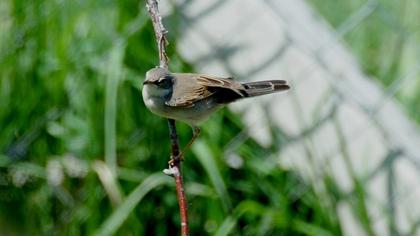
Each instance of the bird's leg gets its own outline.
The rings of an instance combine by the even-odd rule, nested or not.
[[[181,159],[181,161],[184,155],[195,141],[199,136],[200,134],[200,129],[197,127],[196,126],[192,127],[193,129],[193,135],[189,142],[188,143],[181,152],[180,155],[178,155]]]
[[[200,128],[199,128],[195,126],[192,127],[193,131],[193,135],[189,142],[187,144],[180,153],[180,154],[175,157],[172,157],[170,161],[167,163],[171,166],[173,166],[175,161],[183,161],[184,158],[183,157],[184,155],[188,150],[194,142],[199,136],[201,131],[200,132]]]

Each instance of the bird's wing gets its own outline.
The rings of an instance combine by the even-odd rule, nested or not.
[[[209,77],[209,76],[190,74],[175,74],[176,80],[174,84],[173,93],[170,99],[166,103],[166,105],[176,107],[190,107],[194,106],[194,102],[196,102],[208,97],[222,90],[228,90],[233,93],[238,94],[238,97],[242,97],[240,90],[244,89],[240,83],[236,82],[229,78]],[[182,88],[180,87],[182,83]]]

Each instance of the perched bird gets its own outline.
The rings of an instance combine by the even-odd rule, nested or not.
[[[199,135],[200,131],[198,126],[203,122],[214,112],[225,105],[240,99],[268,94],[286,90],[290,88],[286,81],[282,80],[273,80],[243,83],[238,82],[230,78],[224,78],[199,74],[187,73],[170,73],[166,68],[157,67],[148,71],[144,80],[142,93],[145,104],[149,110],[157,115],[186,123],[190,125],[193,129],[193,136],[180,155],[181,158]]]

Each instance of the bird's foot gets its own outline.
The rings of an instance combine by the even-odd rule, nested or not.
[[[176,164],[180,162],[184,161],[184,158],[182,154],[177,155],[179,156],[171,156],[169,161],[168,162],[169,166],[172,167]]]

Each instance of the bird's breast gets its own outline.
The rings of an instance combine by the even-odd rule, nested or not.
[[[191,125],[197,125],[201,123],[207,119],[209,115],[221,107],[222,105],[216,103],[209,99],[205,99],[200,101],[195,102],[193,106],[185,107],[177,107],[169,106],[165,104],[166,101],[165,96],[157,96],[154,94],[146,87],[142,92],[144,102],[146,106],[149,110],[155,114],[163,117],[177,120],[182,121]]]

